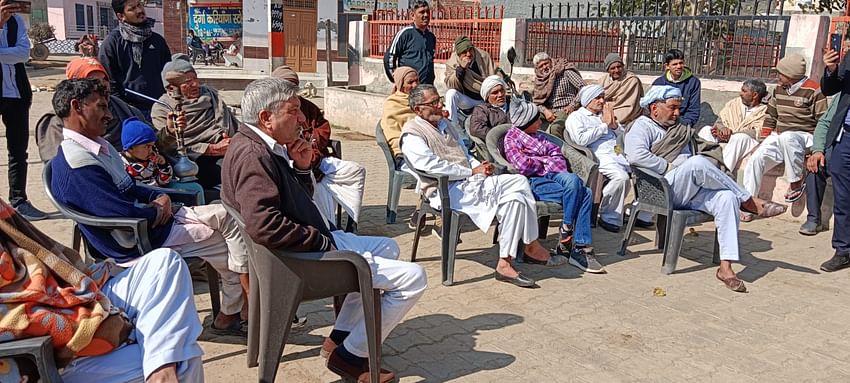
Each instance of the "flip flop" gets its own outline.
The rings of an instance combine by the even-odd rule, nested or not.
[[[742,222],[750,222],[754,220],[755,216],[753,213],[745,212],[740,212],[740,216],[739,214],[740,220]]]
[[[735,292],[746,293],[747,289],[743,281],[736,276],[731,278],[724,279],[719,276],[719,269],[716,274],[716,278],[722,282],[723,282],[726,287],[731,290]]]
[[[805,189],[805,183],[801,185],[799,189],[797,189],[789,190],[785,195],[785,202],[789,203],[793,203],[800,199],[802,196]]]
[[[221,329],[215,327],[214,323],[209,326],[210,332],[218,336],[232,336],[247,337],[247,321],[237,320],[232,322],[227,328]]]
[[[787,206],[770,201],[766,201],[763,206],[763,210],[759,216],[765,218],[776,216],[782,214],[787,210]]]

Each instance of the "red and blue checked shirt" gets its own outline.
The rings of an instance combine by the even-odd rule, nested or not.
[[[526,176],[543,176],[549,173],[569,172],[569,168],[560,148],[538,133],[528,134],[514,126],[506,134],[503,145],[505,157],[520,173]]]

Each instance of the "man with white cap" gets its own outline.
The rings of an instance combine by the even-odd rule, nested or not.
[[[784,164],[784,177],[790,184],[785,197],[785,202],[792,203],[801,198],[804,192],[805,165],[804,161],[807,152],[813,145],[813,133],[818,120],[826,111],[828,107],[827,98],[820,92],[820,85],[806,76],[806,63],[804,58],[797,54],[790,54],[780,60],[776,67],[778,84],[773,90],[767,109],[767,116],[764,122],[761,135],[764,139],[752,155],[744,171],[743,185],[750,194],[757,195],[760,189],[763,175],[777,165]]]
[[[507,84],[501,75],[490,75],[482,82],[480,94],[485,103],[475,106],[470,117],[470,134],[482,140],[486,140],[487,133],[493,128],[499,125],[510,123],[510,119],[508,114],[510,105],[507,98]]]
[[[722,152],[724,165],[731,171],[736,171],[741,160],[758,146],[757,137],[766,117],[767,105],[761,103],[767,95],[767,89],[765,84],[759,80],[752,79],[744,82],[741,88],[740,96],[726,103],[714,125],[708,125],[701,128],[698,134],[700,138],[709,142],[724,143]]]
[[[599,162],[599,172],[609,180],[603,188],[600,206],[600,227],[610,232],[619,232],[623,222],[623,208],[625,199],[631,187],[629,163],[618,144],[618,136],[624,134],[623,129],[613,111],[613,104],[606,102],[606,95],[602,86],[594,84],[583,87],[579,92],[578,97],[582,106],[575,112],[569,115],[566,122],[564,135],[572,140],[575,144],[589,148],[594,154]],[[637,224],[640,227],[652,227],[652,215],[642,214]]]
[[[674,208],[701,210],[715,217],[721,264],[715,276],[730,289],[737,292],[746,292],[746,287],[732,269],[731,264],[739,260],[738,236],[739,218],[739,209],[765,216],[773,216],[784,212],[784,206],[758,199],[739,186],[704,155],[693,155],[690,145],[692,136],[681,139],[674,132],[682,132],[679,120],[682,94],[678,88],[663,85],[651,87],[640,102],[641,107],[648,111],[650,115],[639,117],[626,135],[624,149],[627,158],[631,164],[663,174],[671,188]]]
[[[499,222],[499,260],[496,267],[495,279],[523,287],[534,287],[536,283],[513,268],[512,261],[517,255],[517,244],[521,241],[524,245],[524,256],[547,266],[560,266],[567,262],[564,257],[550,254],[537,240],[538,228],[536,213],[536,202],[525,177],[521,175],[494,175],[494,165],[487,162],[480,162],[471,156],[466,148],[458,142],[459,138],[454,129],[449,129],[447,120],[442,117],[443,105],[437,89],[433,85],[422,84],[412,90],[409,97],[410,108],[418,115],[406,123],[401,134],[401,149],[406,161],[416,169],[432,176],[448,176],[450,181],[449,189],[451,209],[466,213],[478,228],[486,232],[495,217]],[[435,181],[419,179],[418,190],[426,196],[433,207],[439,208],[440,200]]]
[[[519,173],[528,177],[532,192],[537,200],[560,203],[563,208],[563,221],[559,230],[560,236],[556,252],[563,255],[568,255],[570,264],[584,271],[592,273],[605,273],[605,269],[595,258],[592,246],[591,230],[592,192],[576,174],[570,172],[567,160],[563,155],[560,147],[550,142],[538,132],[542,124],[537,106],[523,100],[516,100],[512,102],[510,115],[512,128],[508,130],[504,138],[503,150],[505,158],[516,168]],[[573,241],[575,246],[570,250]]]

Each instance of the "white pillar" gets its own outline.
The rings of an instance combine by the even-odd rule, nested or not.
[[[271,73],[270,61],[267,54],[265,57],[257,57],[260,50],[264,50],[268,51],[269,44],[269,9],[267,1],[243,1],[243,68],[248,71]]]
[[[527,28],[526,19],[508,18],[502,19],[499,61],[499,66],[508,74],[510,69],[510,64],[507,59],[507,52],[513,46],[517,54],[517,56],[514,66],[523,66],[525,60],[526,54],[535,54],[532,52],[525,52],[525,41]]]
[[[349,30],[348,39],[348,49],[349,85],[361,85],[363,80],[363,67],[364,59],[369,56],[370,44],[370,30],[368,21],[350,21],[348,26]]]
[[[807,75],[813,80],[819,82],[822,76],[824,69],[822,54],[823,48],[827,47],[828,43],[828,33],[830,25],[830,18],[827,16],[795,14],[791,16],[786,43],[786,47],[785,51],[786,55],[794,53],[800,54],[805,58],[807,65]]]

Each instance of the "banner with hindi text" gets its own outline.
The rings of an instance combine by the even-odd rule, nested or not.
[[[209,40],[213,38],[228,38],[237,32],[241,33],[242,27],[242,3],[233,3],[231,4],[200,4],[196,6],[190,6],[188,16],[188,28],[195,31],[195,35],[205,40]]]

